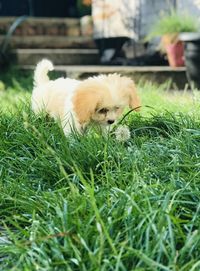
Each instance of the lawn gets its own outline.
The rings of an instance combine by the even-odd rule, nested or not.
[[[171,92],[169,84],[158,86],[141,82],[138,87],[143,106],[140,113],[131,113],[122,121],[131,129],[131,139],[123,143],[117,142],[114,135],[103,137],[92,130],[85,136],[74,135],[68,138],[64,136],[58,124],[51,120],[47,120],[44,116],[36,117],[30,110],[30,93],[32,86],[31,74],[24,74],[14,70],[1,76],[0,93],[0,226],[0,271],[12,270],[27,271],[31,270],[64,271],[127,271],[200,271],[200,99],[199,92]]]

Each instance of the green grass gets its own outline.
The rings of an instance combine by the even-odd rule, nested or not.
[[[0,270],[25,270],[58,270],[143,271],[167,270],[194,271],[200,270],[200,157],[200,130],[199,97],[198,92],[194,95],[183,92],[172,93],[165,91],[167,85],[159,87],[149,84],[140,84],[139,89],[143,104],[140,114],[131,114],[123,121],[129,125],[132,137],[127,143],[118,143],[113,136],[103,137],[92,131],[86,136],[73,135],[69,139],[64,136],[58,124],[41,116],[35,117],[29,108],[31,84],[31,76],[24,76],[13,71],[9,77],[2,76],[6,89],[0,92],[1,115],[0,120]]]

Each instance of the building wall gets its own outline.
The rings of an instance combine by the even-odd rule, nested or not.
[[[178,10],[182,11],[183,13],[184,11],[192,15],[198,17],[196,18],[200,18],[200,0],[177,0],[177,6]]]
[[[141,21],[139,25],[140,25],[140,37],[143,37],[147,35],[151,29],[153,25],[162,15],[168,13],[172,7],[175,7],[175,1],[173,0],[140,0],[141,5],[140,12],[141,10],[140,19]],[[184,1],[186,0],[182,0]],[[187,0],[189,1],[191,0]]]

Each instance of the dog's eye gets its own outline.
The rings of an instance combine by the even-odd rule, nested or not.
[[[98,113],[102,114],[106,114],[109,110],[107,108],[103,108],[99,110],[98,109]]]

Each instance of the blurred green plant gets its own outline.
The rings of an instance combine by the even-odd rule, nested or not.
[[[77,4],[78,12],[80,17],[87,15],[90,15],[91,13],[91,6],[89,5],[83,4],[85,3],[81,0],[77,0]]]
[[[198,30],[198,23],[197,19],[190,15],[186,13],[179,13],[174,10],[171,10],[170,14],[167,14],[163,16],[155,23],[146,39],[150,40],[156,37],[162,36],[168,34],[176,34],[184,32],[197,32]]]

